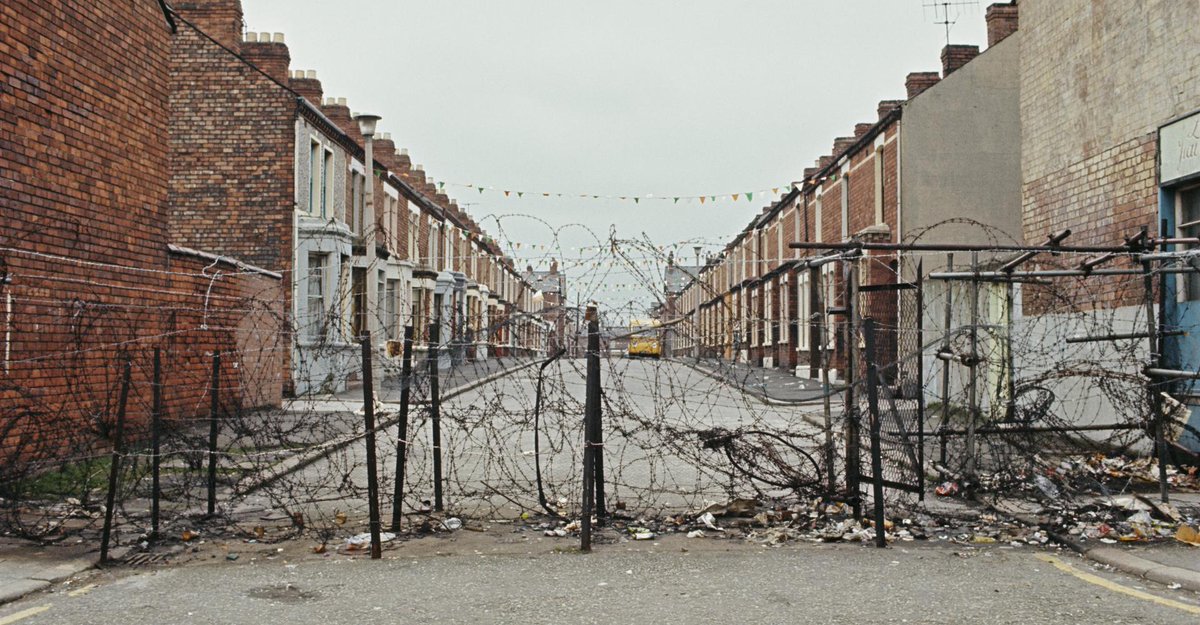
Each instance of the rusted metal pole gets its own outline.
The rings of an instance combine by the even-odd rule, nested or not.
[[[883,549],[887,546],[886,540],[881,439],[881,421],[878,395],[879,377],[875,341],[875,320],[867,317],[862,323],[866,369],[866,387],[868,403],[870,439],[871,444],[872,485],[875,537],[876,546]]]
[[[588,332],[588,344],[587,355],[588,359],[583,426],[584,436],[583,463],[583,499],[581,507],[581,538],[580,549],[584,552],[590,552],[592,541],[592,518],[595,500],[595,464],[596,449],[592,422],[595,408],[599,403],[598,366],[599,336],[598,313],[595,306],[589,306],[587,310]],[[596,363],[595,376],[592,367],[593,357]]]
[[[945,467],[947,460],[947,439],[944,433],[949,427],[950,417],[950,370],[948,361],[943,360],[942,364],[941,389],[941,418],[938,430],[939,458],[939,466]],[[950,349],[952,325],[952,302],[953,292],[951,283],[943,282],[943,286],[945,290],[943,315],[944,325],[944,335],[941,348],[943,353],[949,353]],[[954,265],[954,256],[951,252],[947,257],[947,270],[952,270]]]
[[[221,357],[220,352],[214,350],[212,365],[212,375],[210,385],[210,416],[208,446],[207,495],[207,515],[211,517],[216,513],[217,451],[218,442],[220,399],[220,367]]]
[[[161,378],[162,374],[161,363],[161,348],[155,347],[153,361],[152,398],[151,431],[152,475],[151,506],[151,538],[157,538],[159,534],[160,522],[160,510],[161,488],[160,482],[161,470],[161,436],[163,405]]]
[[[111,456],[104,522],[101,539],[99,564],[103,565],[108,563],[111,532],[116,502],[116,492],[118,485],[118,479],[121,468],[121,462],[125,452],[124,447],[124,428],[127,403],[131,381],[131,359],[126,355],[123,365],[122,382],[116,414],[113,445]]]
[[[381,559],[381,522],[380,517],[376,449],[372,352],[370,334],[369,330],[364,330],[360,341],[362,370],[367,473],[369,526],[370,538],[370,559]]]
[[[401,526],[405,481],[406,460],[408,441],[408,408],[412,378],[412,351],[414,330],[412,325],[405,327],[403,340],[400,401],[398,420],[398,426],[392,513],[390,531],[398,532]]]
[[[435,511],[440,512],[444,511],[442,476],[442,454],[440,410],[439,372],[438,368],[440,332],[440,320],[435,320],[429,325],[428,354],[429,386],[430,398],[430,414],[432,433],[433,456],[434,506]]]

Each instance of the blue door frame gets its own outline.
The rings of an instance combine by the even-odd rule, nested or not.
[[[1187,370],[1200,370],[1200,301],[1178,301],[1179,274],[1169,274],[1165,277],[1167,285],[1164,310],[1164,316],[1168,329],[1180,329],[1185,331],[1185,335],[1167,337],[1163,348],[1165,364],[1168,368]],[[1178,187],[1164,187],[1159,189],[1159,218],[1165,221],[1166,229],[1162,234],[1170,236],[1176,232],[1176,198]],[[1190,414],[1187,423],[1194,430],[1200,430],[1200,399],[1192,399],[1187,402],[1190,408]],[[1200,437],[1186,430],[1177,440],[1179,444],[1193,451],[1200,452]],[[1200,381],[1177,381],[1174,390],[1179,394],[1200,395]]]

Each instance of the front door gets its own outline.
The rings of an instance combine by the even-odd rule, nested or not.
[[[1200,271],[1189,273],[1175,274],[1169,282],[1174,288],[1168,287],[1168,303],[1166,307],[1167,327],[1183,330],[1185,335],[1170,338],[1167,342],[1166,357],[1171,368],[1193,371],[1200,370]],[[1178,237],[1200,237],[1200,185],[1174,191],[1173,196],[1175,208],[1174,214],[1175,232]],[[1194,430],[1200,430],[1200,381],[1180,381],[1175,384],[1174,397],[1190,406],[1191,413],[1188,423]],[[1200,437],[1194,431],[1183,433],[1178,440],[1180,444],[1195,451],[1200,451]],[[1176,252],[1200,247],[1193,245],[1176,246]],[[1200,267],[1200,259],[1191,262]]]

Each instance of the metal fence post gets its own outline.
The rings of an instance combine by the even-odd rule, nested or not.
[[[858,274],[857,261],[853,259],[847,261],[845,272],[845,325],[844,338],[846,357],[846,387],[844,408],[846,415],[846,462],[847,496],[851,503],[855,520],[862,520],[862,500],[860,489],[861,460],[860,455],[861,441],[860,422],[854,390],[858,355],[856,335],[858,300]]]
[[[947,465],[948,454],[946,433],[949,429],[950,419],[950,373],[949,360],[942,360],[941,391],[941,418],[938,430],[939,460],[939,466],[944,470]],[[943,279],[944,291],[944,308],[943,312],[944,330],[944,335],[941,347],[943,353],[949,354],[951,344],[952,316],[953,282]],[[954,265],[954,253],[948,253],[946,271],[953,271]],[[947,476],[941,470],[943,479]]]
[[[366,452],[370,544],[370,559],[381,559],[381,535],[376,451],[372,352],[370,334],[369,330],[364,330],[361,338],[362,370]]]
[[[591,518],[595,501],[595,461],[596,451],[593,422],[599,399],[599,333],[598,314],[595,306],[588,306],[587,311],[588,330],[587,369],[584,416],[583,483],[583,497],[581,515],[581,551],[587,552],[591,550],[592,534]],[[596,365],[593,370],[593,358]]]
[[[1159,388],[1165,383],[1165,378],[1148,374],[1147,397],[1151,412],[1155,452],[1158,457],[1160,499],[1165,503],[1169,502],[1168,484],[1166,475],[1167,453],[1164,430],[1162,405]],[[1156,323],[1155,310],[1155,285],[1152,262],[1148,260],[1142,260],[1144,295],[1144,304],[1146,316],[1150,368],[1161,368],[1162,360],[1162,341],[1160,341],[1161,324]],[[1143,226],[1143,240],[1147,233]]]
[[[440,512],[444,511],[442,476],[442,454],[440,416],[439,373],[438,365],[440,333],[440,321],[435,319],[429,326],[429,346],[428,355],[430,406],[430,416],[432,429],[434,506],[435,511]]]
[[[154,351],[153,362],[151,430],[152,476],[151,507],[151,538],[157,538],[159,534],[160,523],[161,475],[161,435],[163,404],[161,380],[161,348],[156,347]]]
[[[884,512],[882,454],[881,443],[881,418],[879,412],[878,392],[879,378],[875,340],[875,319],[865,318],[862,323],[862,330],[864,342],[864,357],[866,364],[866,376],[865,381],[868,401],[869,421],[869,433],[871,444],[872,488],[876,547],[886,547],[886,536]]]
[[[210,422],[208,446],[207,493],[207,516],[214,516],[216,511],[217,454],[220,401],[220,367],[221,357],[219,351],[214,350],[212,365],[212,374],[210,390]]]
[[[109,559],[109,549],[113,519],[116,502],[116,493],[121,463],[124,453],[124,428],[127,403],[131,381],[131,359],[126,355],[123,365],[122,382],[116,416],[113,446],[111,456],[107,495],[106,500],[104,523],[102,531],[99,561],[101,565],[106,564]]]
[[[408,430],[408,407],[410,395],[412,376],[412,349],[414,332],[413,325],[405,326],[402,353],[401,388],[398,422],[398,427],[392,514],[390,531],[397,532],[401,529],[402,509],[404,494]]]
[[[970,315],[970,349],[968,364],[969,373],[968,388],[968,416],[966,442],[966,459],[965,472],[967,480],[967,495],[973,498],[976,475],[976,440],[977,416],[980,412],[977,407],[978,398],[977,393],[979,353],[978,340],[979,304],[980,281],[977,275],[971,280]],[[979,269],[978,252],[972,252],[971,269],[978,275]]]

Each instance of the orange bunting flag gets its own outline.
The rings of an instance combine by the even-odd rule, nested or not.
[[[509,197],[510,195],[510,191],[506,190],[504,192],[505,197]]]
[[[701,196],[700,199],[700,203],[703,204],[705,203],[705,199],[707,199],[703,196]]]
[[[779,190],[778,186],[774,188],[772,188],[772,194],[777,194]]]
[[[732,194],[731,198],[732,196],[733,201],[737,201],[739,196],[739,194]]]

